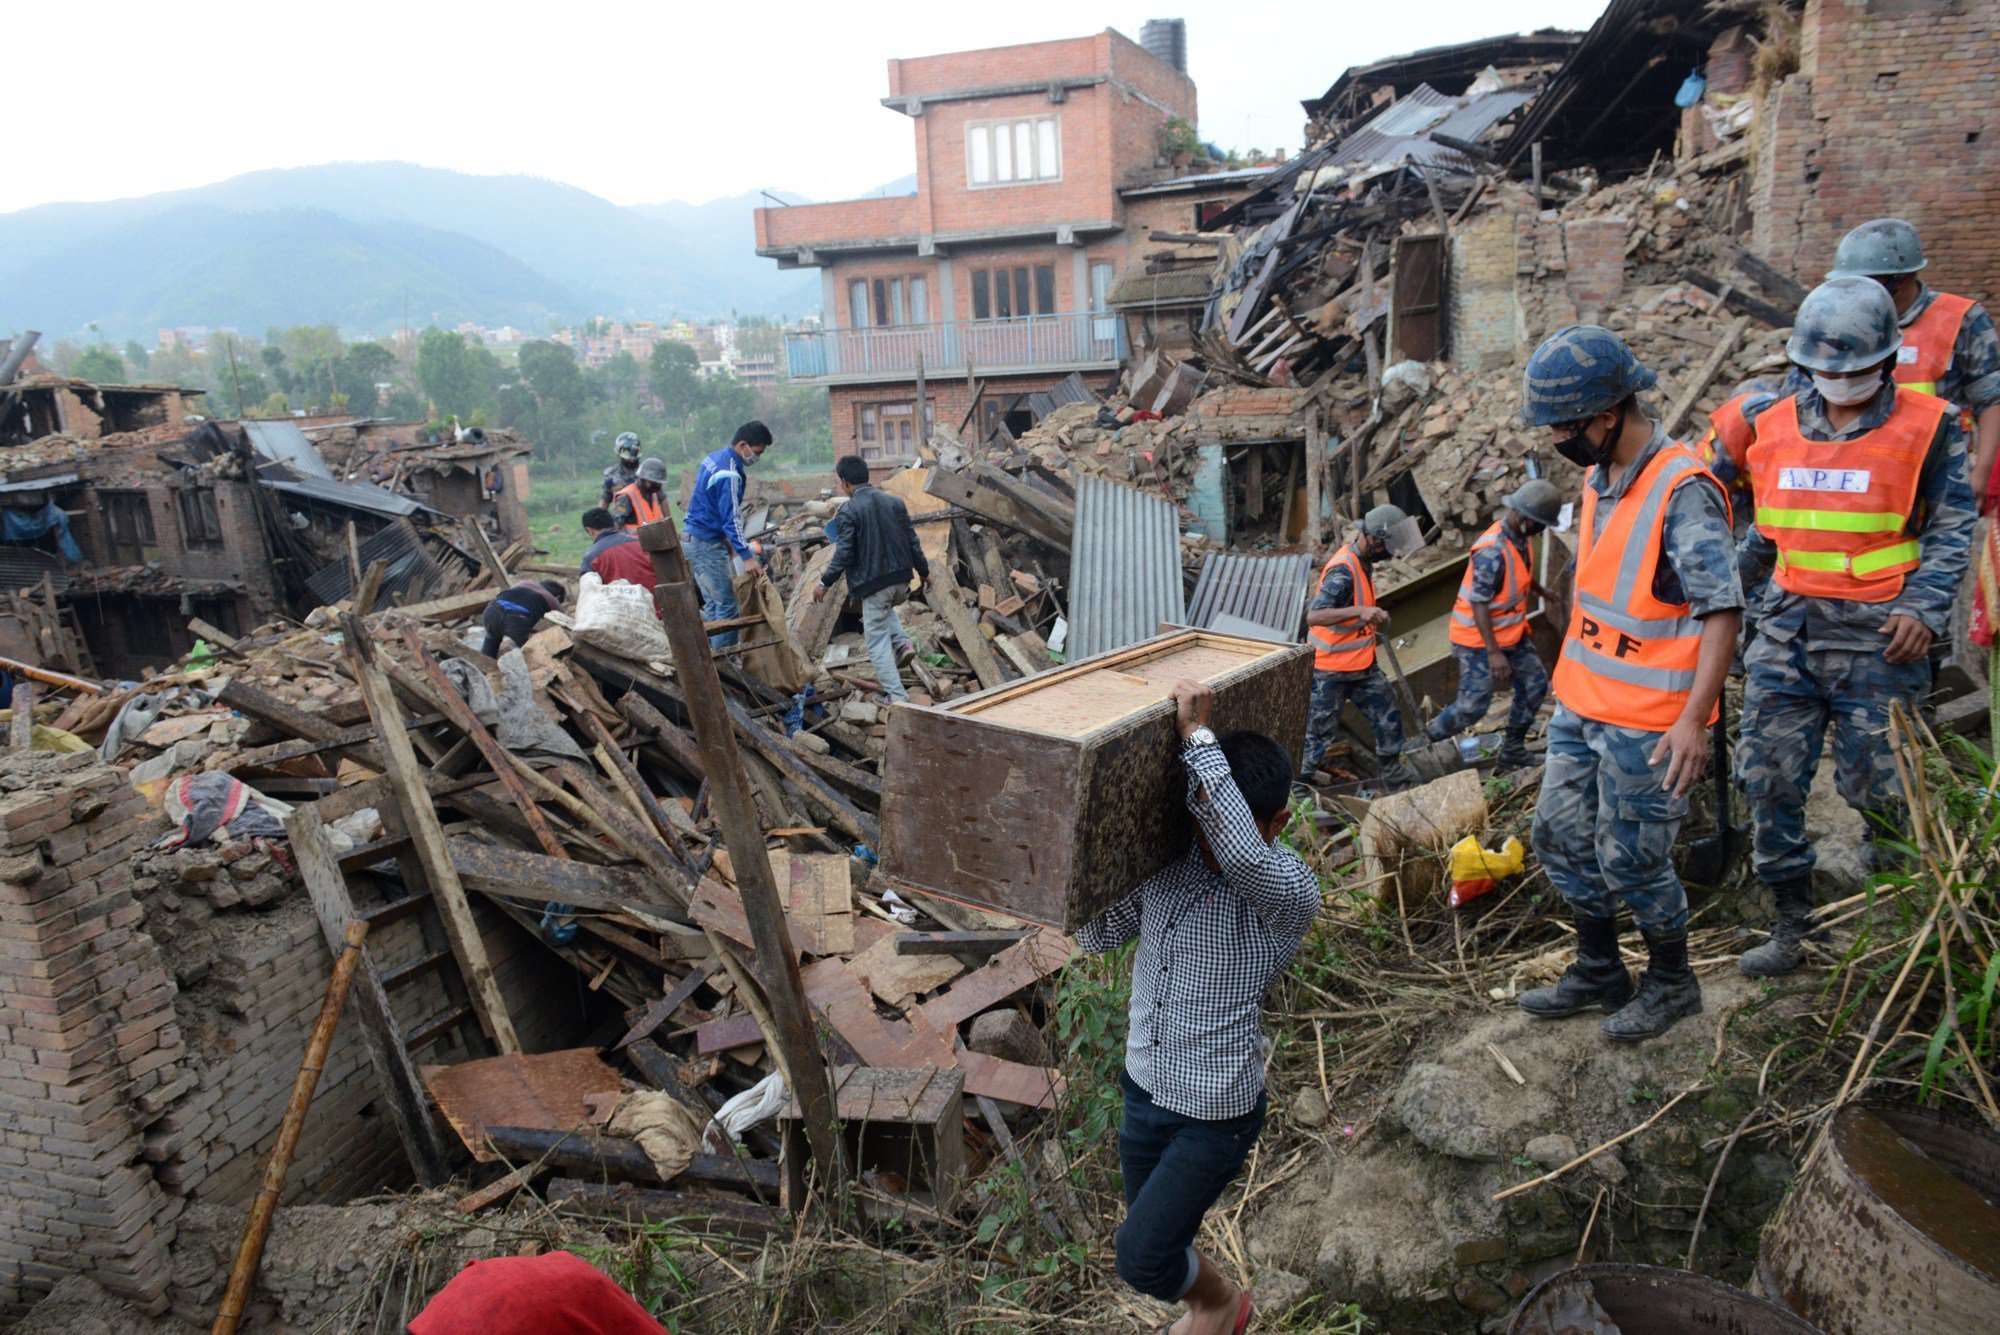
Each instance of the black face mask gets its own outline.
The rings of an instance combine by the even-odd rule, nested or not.
[[[1626,421],[1622,405],[1618,410],[1617,421],[1599,446],[1589,440],[1586,427],[1555,442],[1555,448],[1561,456],[1582,468],[1608,465]]]

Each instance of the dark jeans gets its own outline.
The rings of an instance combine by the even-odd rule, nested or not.
[[[1121,1071],[1125,1110],[1118,1141],[1127,1213],[1115,1236],[1116,1268],[1121,1278],[1139,1292],[1166,1302],[1178,1301],[1192,1284],[1196,1274],[1193,1244],[1205,1213],[1240,1170],[1264,1125],[1267,1101],[1261,1092],[1253,1110],[1238,1117],[1212,1121],[1187,1117],[1157,1105],[1143,1088]]]
[[[533,633],[541,618],[539,614],[525,612],[496,601],[488,604],[482,616],[482,625],[485,635],[481,651],[487,658],[498,658],[505,640],[511,640],[517,645],[523,645]]]

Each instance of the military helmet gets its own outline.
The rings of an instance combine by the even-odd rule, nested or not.
[[[1896,308],[1886,289],[1870,278],[1849,276],[1829,279],[1808,293],[1798,310],[1786,354],[1795,364],[1809,371],[1836,373],[1866,370],[1892,355],[1903,343]]]
[[[1634,394],[1654,387],[1658,377],[1640,362],[1616,333],[1597,325],[1572,325],[1550,336],[1535,351],[1524,370],[1522,422],[1529,427],[1546,427],[1583,420],[1617,405]]]
[[[1855,227],[1839,242],[1833,269],[1826,274],[1827,279],[1902,275],[1916,272],[1926,267],[1920,236],[1913,225],[1900,219],[1889,218],[1870,221]]]
[[[1361,528],[1365,536],[1383,541],[1390,555],[1399,557],[1409,555],[1425,546],[1421,530],[1417,522],[1398,506],[1386,503],[1370,509],[1363,518]]]
[[[1560,516],[1561,496],[1554,484],[1544,479],[1534,478],[1527,480],[1518,488],[1503,499],[1504,506],[1547,528],[1556,527]]]
[[[637,479],[664,485],[667,475],[663,462],[656,458],[646,458],[637,468]]]
[[[615,442],[616,455],[622,460],[627,461],[637,460],[641,452],[641,444],[638,435],[633,432],[628,431],[619,433]]]

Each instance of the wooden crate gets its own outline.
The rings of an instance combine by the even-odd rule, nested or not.
[[[937,707],[899,706],[891,713],[884,773],[882,864],[888,877],[940,896],[1073,931],[1184,852],[1191,829],[1170,690],[1183,677],[1203,681],[1218,694],[1212,724],[1218,734],[1248,728],[1275,737],[1296,763],[1302,748],[1310,696],[1311,650],[1191,630],[1181,630]]]
[[[926,1193],[935,1206],[948,1208],[965,1174],[963,1070],[931,1066],[920,1069],[885,1069],[838,1065],[832,1071],[838,1117],[851,1170],[873,1171],[890,1190]],[[794,1097],[777,1117],[781,1141],[782,1206],[794,1215],[802,1212],[807,1201],[806,1178],[810,1155],[802,1114]]]

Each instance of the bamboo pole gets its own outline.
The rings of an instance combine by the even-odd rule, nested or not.
[[[369,925],[357,917],[346,929],[316,1024],[312,1032],[276,1142],[267,1161],[259,1191],[252,1204],[243,1237],[211,1335],[234,1335],[239,1325],[262,1254],[278,1200],[352,980]]]

